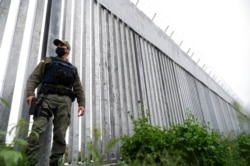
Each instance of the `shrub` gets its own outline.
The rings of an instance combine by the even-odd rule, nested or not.
[[[240,155],[249,166],[250,164],[250,135],[245,134],[247,133],[243,133],[239,135],[237,140],[239,148],[239,153]]]
[[[164,136],[163,131],[159,130],[160,129],[156,126],[151,126],[148,122],[148,117],[142,118],[138,120],[133,119],[132,115],[131,117],[134,125],[134,132],[135,134],[131,137],[125,135],[122,139],[123,143],[123,144],[120,149],[122,154],[123,159],[127,161],[131,161],[136,160],[136,159],[141,160],[145,158],[147,154],[153,154],[159,150],[154,149],[158,147],[160,148],[165,147],[164,142]],[[135,153],[130,153],[133,152]]]
[[[178,155],[173,158],[172,157],[168,155],[167,147],[168,147],[166,140],[166,130],[162,129],[158,126],[153,126],[149,124],[149,113],[147,113],[145,117],[139,118],[138,120],[134,119],[131,115],[131,117],[134,127],[134,134],[132,137],[126,136],[126,135],[122,137],[122,143],[123,143],[120,149],[122,156],[122,157],[124,161],[133,165],[146,165],[151,164],[149,165],[160,164],[171,164],[168,162],[175,163],[180,163],[180,157],[178,157]],[[168,160],[165,159],[168,158]]]
[[[25,154],[24,153],[25,150],[27,145],[27,141],[25,139],[19,138],[16,136],[10,144],[6,144],[5,142],[1,142],[0,145],[0,160],[1,166],[22,166],[26,164],[27,160],[27,158]],[[23,126],[27,123],[25,121],[21,119],[16,126],[11,129],[9,133],[1,131],[0,132],[0,136],[6,136],[7,134],[11,135],[14,130],[15,132],[15,129],[19,129],[17,130],[22,131]]]
[[[130,137],[128,136],[123,136],[122,141],[121,152],[124,162],[131,165],[192,165],[196,166],[217,165],[221,166],[222,165],[228,166],[229,165],[249,165],[250,143],[250,137],[245,135],[240,135],[238,142],[236,138],[229,137],[211,129],[203,123],[198,122],[192,115],[188,115],[188,117],[183,124],[177,124],[173,125],[168,129],[157,126],[153,126],[149,124],[149,113],[147,116],[136,120],[131,117],[134,125],[134,135]],[[244,158],[242,158],[242,153],[245,153]]]

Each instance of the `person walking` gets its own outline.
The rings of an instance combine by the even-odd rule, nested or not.
[[[68,61],[68,57],[71,49],[70,45],[66,40],[55,39],[53,43],[56,47],[55,51],[57,55],[56,57],[49,57],[43,58],[39,64],[36,67],[27,80],[27,103],[30,108],[34,100],[38,107],[35,111],[33,116],[34,120],[32,127],[32,130],[28,138],[28,145],[26,151],[29,166],[34,166],[38,161],[40,154],[40,143],[43,135],[47,127],[50,118],[53,117],[53,140],[50,158],[49,161],[50,166],[57,166],[62,157],[65,152],[66,146],[65,137],[67,128],[70,124],[70,118],[72,102],[77,98],[78,106],[78,116],[83,116],[85,111],[85,98],[83,88],[78,73],[77,68]],[[38,96],[36,98],[34,93],[36,88],[38,89]]]

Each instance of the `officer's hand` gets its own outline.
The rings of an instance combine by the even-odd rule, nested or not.
[[[32,99],[36,96],[28,96],[26,100],[29,107],[31,106]]]
[[[79,106],[78,111],[78,116],[83,116],[85,111],[85,108],[83,106]]]

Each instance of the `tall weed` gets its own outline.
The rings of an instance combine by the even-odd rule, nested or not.
[[[198,122],[192,114],[188,114],[186,119],[183,124],[175,124],[168,128],[162,128],[158,126],[154,126],[149,123],[149,114],[146,114],[147,116],[135,119],[131,116],[134,126],[134,135],[130,137],[128,136],[123,136],[122,139],[121,153],[123,158],[123,163],[130,165],[148,165],[168,165],[172,166],[176,165],[209,166],[213,165],[224,166],[232,166],[236,165],[241,166],[245,166],[249,164],[250,144],[250,137],[242,134],[238,139],[234,136],[225,135],[215,130],[211,129],[203,123]],[[246,154],[242,157],[242,153]],[[241,149],[244,145],[246,147]]]
[[[0,145],[0,160],[1,166],[22,166],[26,164],[27,160],[26,156],[24,152],[26,148],[27,144],[27,140],[16,137],[15,137],[11,143],[9,144],[4,143],[6,142],[1,142]],[[9,133],[1,131],[0,134],[0,135],[5,136],[9,134],[10,135],[12,135],[12,132],[17,130],[14,129],[19,129],[21,130],[25,124],[25,121],[23,120],[19,120],[18,124],[9,131]]]

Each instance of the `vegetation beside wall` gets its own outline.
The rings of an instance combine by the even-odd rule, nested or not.
[[[120,150],[122,157],[122,159],[116,164],[121,166],[166,165],[175,166],[179,165],[186,166],[208,166],[212,165],[229,166],[246,166],[250,165],[250,134],[242,133],[238,136],[233,133],[221,133],[210,128],[205,124],[198,121],[192,114],[188,114],[187,118],[183,124],[177,124],[173,125],[169,128],[162,128],[158,126],[152,126],[149,121],[150,117],[149,113],[144,113],[144,116],[137,119],[130,115],[134,128],[134,136],[126,136],[126,135],[119,139],[111,140],[105,149],[105,154],[118,142],[122,143]],[[0,162],[2,166],[25,166],[27,162],[27,159],[24,152],[27,145],[27,140],[24,139],[14,138],[12,143],[8,144],[4,142],[0,142]],[[94,129],[93,134],[93,141],[86,144],[91,158],[87,158],[81,159],[80,154],[73,162],[78,163],[83,161],[85,165],[103,165],[104,161],[101,154],[98,150],[98,143],[100,140],[101,134],[98,129]],[[26,127],[26,122],[20,120],[18,124],[8,133],[5,131],[0,131],[0,136],[6,136],[16,129],[19,131]],[[1,99],[1,103],[10,109],[10,106],[7,101]]]
[[[158,126],[152,126],[149,122],[149,113],[145,118],[133,119],[134,129],[134,135],[130,137],[128,136],[124,136],[120,139],[122,143],[120,150],[123,158],[116,164],[122,166],[160,165],[169,165],[173,166],[177,165],[190,166],[206,166],[215,165],[230,166],[234,165],[241,166],[245,166],[250,165],[250,135],[243,133],[236,137],[233,133],[226,135],[214,130],[210,129],[204,124],[199,122],[190,114],[189,117],[183,124],[178,124],[174,125],[169,128],[161,128]],[[0,163],[4,166],[20,166],[25,165],[27,159],[24,153],[25,148],[27,145],[27,141],[23,139],[14,139],[12,144],[7,145],[2,143],[0,145]],[[96,163],[99,165],[104,165],[102,155],[97,151],[96,144],[100,138],[100,134],[95,128],[95,139],[92,143],[88,143],[88,148],[92,158],[90,159],[84,159],[86,165]],[[118,140],[112,140],[107,148],[107,152],[115,144]],[[1,131],[0,134],[4,135],[9,133]],[[79,160],[74,162],[82,161],[78,159]],[[90,162],[91,159],[94,162]]]
[[[1,166],[25,166],[27,161],[27,159],[25,153],[24,153],[27,146],[27,141],[28,140],[15,137],[9,144],[7,144],[4,142],[0,142],[0,160]],[[7,133],[6,131],[0,131],[0,136],[2,136],[4,137],[8,135],[13,135],[13,132],[17,130],[21,131],[25,131],[22,129],[26,128],[26,122],[23,120],[19,120],[18,124],[14,127]]]
[[[174,125],[169,128],[161,128],[157,126],[153,126],[149,124],[149,114],[144,118],[134,119],[132,117],[134,125],[134,134],[132,137],[126,136],[122,137],[123,144],[121,147],[121,151],[123,158],[122,164],[127,165],[134,165],[132,166],[141,165],[172,165],[170,166],[179,165],[208,166],[212,165],[231,166],[231,165],[246,166],[250,164],[250,135],[243,133],[236,137],[233,132],[228,134],[219,133],[219,132],[211,129],[204,124],[199,122],[190,114],[183,124],[178,124]]]

